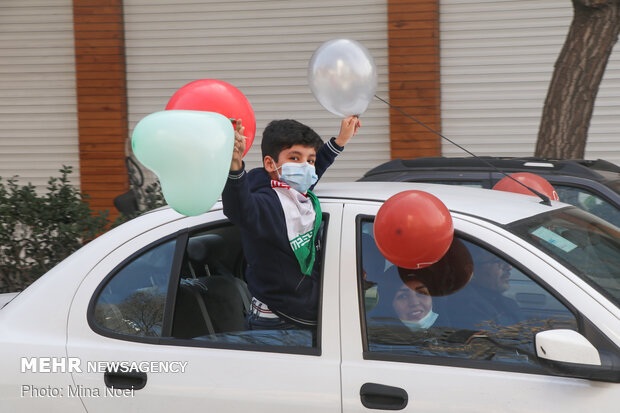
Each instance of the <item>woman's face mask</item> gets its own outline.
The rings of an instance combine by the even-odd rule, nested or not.
[[[318,178],[315,172],[315,167],[307,163],[308,162],[300,163],[289,162],[283,164],[281,167],[276,169],[280,180],[299,192],[303,194],[307,192],[309,188],[317,182]],[[279,168],[283,172],[278,173]]]
[[[431,310],[421,319],[416,321],[408,320],[402,320],[400,321],[412,331],[425,330],[431,327],[434,323],[439,315]]]

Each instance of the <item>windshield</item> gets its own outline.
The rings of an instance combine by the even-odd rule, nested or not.
[[[605,221],[577,208],[565,208],[517,222],[509,226],[511,230],[557,259],[594,287],[620,307],[620,229]]]

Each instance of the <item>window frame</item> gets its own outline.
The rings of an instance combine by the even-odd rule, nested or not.
[[[369,347],[364,295],[362,283],[362,250],[361,246],[362,238],[362,223],[371,221],[374,225],[375,216],[366,214],[358,214],[356,218],[356,250],[358,305],[362,344],[362,355],[364,360],[382,361],[408,363],[477,369],[484,370],[523,373],[545,375],[557,375],[541,365],[537,365],[519,363],[497,362],[485,360],[475,360],[456,357],[394,354],[386,352],[371,351]],[[546,291],[566,308],[575,318],[577,331],[584,336],[599,349],[608,347],[609,339],[603,336],[593,323],[588,320],[569,302],[543,280],[522,264],[498,249],[483,241],[459,230],[455,230],[454,235],[462,239],[481,247],[503,259]],[[598,343],[606,345],[599,347]]]
[[[330,213],[323,212],[322,217],[324,224],[321,242],[322,246],[321,252],[323,261],[320,271],[321,278],[319,303],[316,334],[316,347],[259,345],[236,343],[222,343],[172,337],[172,326],[176,304],[176,300],[181,274],[181,267],[185,256],[187,244],[191,234],[203,232],[224,226],[235,226],[227,219],[219,219],[194,226],[190,228],[184,228],[150,243],[129,255],[111,270],[100,282],[91,295],[87,309],[87,322],[92,331],[101,336],[136,343],[166,345],[185,347],[212,348],[227,350],[235,350],[317,356],[321,356],[322,330],[322,318],[324,291],[325,261],[325,253],[328,244],[327,231],[330,219]],[[125,334],[104,328],[95,321],[95,309],[99,296],[110,280],[141,255],[171,240],[175,241],[174,255],[169,278],[162,327],[162,336],[158,337],[141,336]]]

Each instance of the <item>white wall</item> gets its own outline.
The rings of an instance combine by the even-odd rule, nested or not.
[[[31,182],[43,191],[50,176],[59,176],[58,170],[64,165],[74,166],[71,182],[79,187],[79,165],[73,24],[71,0],[1,0],[0,5],[0,176],[5,180],[19,174],[19,186]]]
[[[255,109],[258,129],[255,143],[247,158],[250,168],[260,164],[260,135],[267,122],[276,118],[295,118],[315,128],[326,139],[337,133],[340,120],[319,106],[307,87],[306,70],[311,53],[323,42],[334,37],[348,37],[362,42],[375,57],[379,73],[378,95],[388,98],[386,0],[291,1],[265,0],[231,2],[210,0],[173,3],[168,0],[124,0],[125,10],[130,132],[144,115],[163,109],[171,95],[184,84],[200,78],[216,78],[232,83],[244,92]],[[441,0],[441,32],[442,112],[444,134],[480,155],[532,155],[543,105],[554,64],[573,16],[570,0]],[[5,179],[18,173],[21,185],[31,181],[42,189],[63,164],[75,166],[72,182],[79,186],[79,161],[76,111],[74,45],[71,0],[3,0],[0,4],[0,176]],[[386,106],[376,100],[362,119],[364,126],[326,176],[325,180],[353,180],[372,167],[389,159],[389,118]],[[616,45],[599,92],[586,149],[586,158],[601,158],[620,163],[620,46]],[[448,156],[460,156],[462,151],[444,142],[443,153]]]
[[[442,0],[440,6],[442,112],[442,129],[445,135],[479,155],[533,156],[543,106],[555,62],[563,45],[573,14],[571,0]],[[599,91],[589,133],[585,157],[589,159],[601,158],[620,164],[620,45],[616,44]],[[449,143],[443,142],[443,153],[447,156],[468,156]]]
[[[193,80],[211,78],[228,82],[241,90],[252,104],[257,119],[257,132],[254,144],[246,157],[248,167],[261,166],[260,145],[262,131],[268,122],[274,119],[293,118],[312,127],[326,140],[338,133],[341,120],[319,106],[308,88],[306,73],[309,59],[319,45],[332,38],[350,38],[358,41],[368,48],[376,60],[379,77],[378,93],[387,98],[387,6],[385,0],[347,0],[283,1],[265,0],[243,1],[212,1],[124,0],[126,37],[127,73],[130,133],[139,120],[149,113],[163,110],[174,92]],[[365,171],[389,159],[389,124],[388,107],[376,100],[362,117],[363,127],[325,176],[324,180],[353,180],[362,176]]]

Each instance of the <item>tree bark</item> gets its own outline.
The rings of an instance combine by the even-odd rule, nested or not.
[[[579,159],[584,157],[587,135],[596,97],[606,66],[620,31],[620,0],[573,0],[574,16],[563,48],[555,64],[555,68],[544,106],[536,145],[535,156],[546,158]]]

